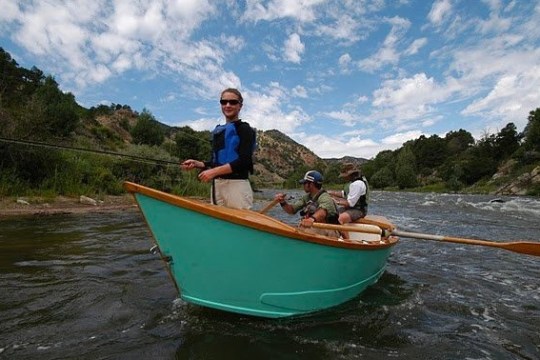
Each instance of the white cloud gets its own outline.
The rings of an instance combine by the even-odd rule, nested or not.
[[[438,85],[433,78],[429,78],[423,74],[417,74],[410,78],[406,78],[395,80],[388,80],[384,82],[382,87],[374,91],[372,104],[376,109],[380,109],[384,112],[391,110],[386,113],[394,113],[393,117],[395,121],[414,120],[420,117],[424,116],[432,111],[431,105],[445,99],[448,95],[446,90]]]
[[[317,25],[317,27],[314,32],[319,36],[324,36],[328,37],[342,41],[346,44],[354,43],[364,38],[365,38],[365,34],[359,33],[359,27],[363,24],[361,22],[351,16],[346,14],[341,14],[343,15],[336,19],[334,23],[330,25],[322,24]]]
[[[339,68],[340,66],[340,71],[344,73],[350,73],[350,64],[352,63],[352,59],[350,55],[347,53],[342,55],[341,55],[338,60]]]
[[[379,143],[369,138],[363,138],[360,136],[354,136],[346,138],[337,138],[319,134],[313,135],[308,135],[304,133],[299,133],[291,136],[294,140],[306,146],[321,158],[341,158],[346,155],[356,157],[360,157],[368,159],[373,158],[377,153],[390,147],[395,146],[393,149],[400,147],[403,143],[387,144]]]
[[[400,147],[403,143],[417,138],[424,134],[418,130],[414,130],[404,133],[397,133],[386,137],[382,139],[381,143],[387,146],[392,149],[396,149]]]
[[[292,95],[296,97],[303,98],[307,98],[308,96],[306,88],[304,86],[298,85],[292,89]]]
[[[511,28],[512,22],[510,18],[501,18],[498,13],[501,11],[502,3],[498,0],[484,0],[484,3],[486,3],[490,9],[489,19],[485,20],[480,20],[477,27],[481,33],[487,33],[491,32],[496,33],[501,33],[506,31]]]
[[[296,33],[292,33],[285,42],[284,47],[284,60],[297,64],[301,62],[301,56],[304,52],[305,46],[302,42],[299,35]]]
[[[407,55],[413,55],[417,53],[418,53],[419,50],[427,44],[427,38],[422,38],[418,39],[415,39],[411,45],[405,50],[404,54]]]
[[[386,19],[386,22],[392,26],[390,31],[379,50],[373,55],[358,62],[358,66],[362,71],[373,72],[381,68],[386,65],[393,65],[398,63],[400,56],[399,52],[397,50],[397,46],[410,26],[410,22],[406,19],[398,17],[395,17]]]
[[[208,0],[176,0],[172,1],[163,1],[166,5],[166,12],[167,16],[166,21],[166,33],[171,33],[175,37],[179,36],[185,39],[191,35],[193,31],[197,29],[203,22],[207,20],[213,15],[217,13],[217,4]]]
[[[177,122],[170,125],[180,127],[187,126],[191,127],[193,130],[198,131],[212,130],[213,129],[223,121],[219,118],[201,118],[201,119],[185,121]]]
[[[213,84],[216,73],[226,73],[221,66],[223,54],[216,45],[201,41],[192,43],[188,37],[203,22],[215,13],[215,9],[207,0],[159,1],[148,3],[128,0],[111,3],[104,1],[90,2],[79,0],[64,4],[54,1],[25,4],[24,15],[19,14],[20,26],[15,30],[14,38],[29,51],[41,55],[47,55],[54,73],[58,73],[63,80],[71,79],[80,88],[106,81],[112,77],[131,69],[168,68],[173,71],[185,72],[184,84],[201,80],[205,71],[211,79],[204,79],[203,84]],[[243,45],[240,37],[224,38],[230,42],[226,48],[239,50]],[[232,83],[240,83],[234,77],[224,75],[221,82]]]
[[[287,134],[294,132],[299,127],[303,124],[309,122],[311,117],[300,108],[295,108],[287,112],[281,110],[281,104],[287,100],[284,94],[269,93],[258,93],[250,94],[250,99],[243,111],[243,117],[252,125],[258,129],[265,130],[276,129]]]
[[[451,0],[438,0],[433,3],[431,10],[428,15],[428,20],[435,26],[440,26],[443,21],[451,14],[452,10]]]
[[[241,118],[248,122],[252,126],[260,130],[268,130],[275,129],[287,134],[293,133],[299,127],[306,123],[311,121],[310,117],[304,110],[299,107],[294,107],[286,112],[281,109],[283,104],[289,103],[290,99],[288,95],[291,92],[277,83],[271,83],[268,87],[259,91],[248,90],[242,91],[244,99],[244,106],[241,113]],[[213,119],[203,118],[198,120],[178,123],[175,125],[180,126],[188,125],[192,127],[196,130],[211,130],[223,119]]]
[[[538,107],[540,103],[540,91],[538,91],[538,84],[540,84],[540,65],[539,65],[518,74],[502,76],[487,95],[474,101],[462,111],[462,115],[478,115],[492,120],[492,128],[501,128],[509,122],[513,122],[517,126],[524,127],[527,122],[527,114],[532,110]]]
[[[261,20],[270,21],[282,18],[292,18],[302,22],[306,22],[313,21],[316,17],[316,7],[326,1],[324,0],[298,0],[294,1],[286,0],[272,0],[268,1],[262,0],[251,0],[246,2],[246,10],[242,17],[243,20],[256,22]],[[267,2],[267,6],[263,5]]]
[[[346,66],[351,63],[352,57],[347,53],[339,57],[339,59],[338,62],[340,66]]]
[[[328,112],[322,114],[332,119],[338,120],[342,122],[345,126],[354,126],[355,124],[359,119],[358,115],[353,113],[342,110],[338,111],[334,111]]]
[[[7,22],[13,21],[15,20],[21,17],[21,16],[18,5],[11,0],[0,0],[0,9],[3,9],[0,13],[0,26],[3,21]]]

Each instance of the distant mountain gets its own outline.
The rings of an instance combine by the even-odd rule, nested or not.
[[[323,160],[328,163],[330,165],[346,163],[352,163],[356,165],[356,166],[360,166],[369,161],[368,159],[348,156],[345,156],[341,158],[327,158]]]

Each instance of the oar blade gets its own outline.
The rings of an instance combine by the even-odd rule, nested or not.
[[[503,244],[505,249],[519,253],[531,255],[536,256],[540,256],[540,243],[530,242],[520,241],[522,242],[505,243]]]

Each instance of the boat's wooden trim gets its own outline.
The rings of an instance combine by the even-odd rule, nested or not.
[[[131,193],[139,193],[159,200],[177,206],[201,213],[206,215],[233,223],[290,238],[305,241],[336,247],[369,250],[373,250],[390,247],[396,244],[398,240],[397,237],[391,236],[384,238],[384,241],[380,242],[363,243],[350,241],[338,241],[337,239],[315,234],[309,234],[269,216],[253,211],[227,208],[206,203],[174,195],[131,182],[124,182],[124,188]],[[380,218],[382,224],[385,224]]]

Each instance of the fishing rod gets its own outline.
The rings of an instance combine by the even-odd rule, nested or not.
[[[113,156],[124,157],[134,161],[145,163],[150,163],[161,165],[174,165],[178,166],[179,162],[164,160],[160,159],[148,158],[132,155],[102,150],[97,150],[75,147],[53,144],[28,140],[13,139],[0,137],[0,141],[8,143],[17,144],[40,147],[44,147],[62,149],[69,150],[92,153]]]

